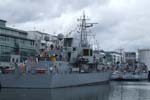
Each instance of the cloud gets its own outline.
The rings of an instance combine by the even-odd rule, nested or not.
[[[99,43],[101,48],[107,50],[114,50],[118,48],[123,48],[127,50],[135,50],[138,48],[150,48],[149,42],[150,43],[149,37],[150,39],[150,28],[149,30],[150,22],[150,18],[149,20],[150,14],[149,10],[150,8],[150,1],[148,0],[54,0],[56,1],[50,0],[5,0],[0,5],[0,18],[8,20],[8,25],[25,30],[32,30],[36,28],[37,30],[44,31],[50,33],[67,33],[72,30],[76,27],[77,21],[76,19],[80,17],[83,11],[85,11],[89,18],[91,18],[90,22],[98,22],[98,24],[93,27],[92,30],[93,34],[96,34],[96,39]]]
[[[96,0],[94,3],[93,0],[74,0],[76,1],[68,0],[54,0],[56,1],[50,0],[5,0],[4,2],[0,4],[0,14],[1,18],[3,18],[12,21],[10,22],[18,23],[22,23],[30,21],[39,20],[43,19],[44,18],[52,18],[59,17],[64,13],[68,11],[72,12],[73,11],[79,10],[92,4],[97,3],[103,3],[107,1],[103,0]]]

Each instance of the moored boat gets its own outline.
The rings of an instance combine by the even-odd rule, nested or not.
[[[75,40],[74,38],[62,37],[64,36],[60,33],[57,37],[57,42],[52,43],[51,45],[43,50],[42,51],[39,56],[35,57],[31,57],[27,60],[21,64],[17,64],[17,62],[14,62],[14,66],[11,67],[13,68],[5,69],[1,70],[0,79],[0,84],[2,87],[17,88],[53,88],[66,87],[73,86],[86,85],[98,83],[108,82],[110,78],[110,73],[112,72],[108,69],[110,68],[105,68],[105,70],[101,70],[97,67],[100,65],[93,55],[93,50],[91,46],[89,44],[87,38],[87,34],[86,29],[93,26],[93,23],[86,23],[86,19],[84,14],[83,16],[84,17],[79,20],[81,21],[80,28],[80,35],[81,33],[80,41],[78,46],[73,45]],[[12,69],[14,70],[9,70]]]

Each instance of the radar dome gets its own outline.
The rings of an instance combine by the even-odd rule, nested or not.
[[[60,34],[57,35],[59,36],[57,36],[59,40],[61,40],[65,37],[64,36],[61,32]]]
[[[44,39],[45,41],[49,41],[49,39],[50,41],[49,36],[45,36]]]

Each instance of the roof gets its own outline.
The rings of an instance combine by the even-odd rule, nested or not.
[[[138,51],[150,51],[150,48],[146,48],[144,49],[138,49]]]
[[[101,53],[105,53],[105,51],[101,50],[94,50],[93,52]]]
[[[125,52],[125,54],[136,54],[136,52]]]
[[[27,32],[22,30],[12,28],[8,27],[1,27],[0,25],[0,28],[13,31],[20,32],[22,34],[28,35],[27,34]]]
[[[5,20],[0,19],[0,21],[4,22],[8,22]]]
[[[105,51],[105,53],[110,53],[121,54],[120,52],[112,51]]]
[[[50,34],[38,31],[27,31],[30,32],[36,32],[40,34],[50,35]]]

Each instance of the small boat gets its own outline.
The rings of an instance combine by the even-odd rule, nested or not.
[[[125,81],[136,81],[147,80],[148,78],[148,73],[144,72],[139,73],[131,72],[124,72],[116,71],[114,72],[113,72],[111,76],[111,80]]]

